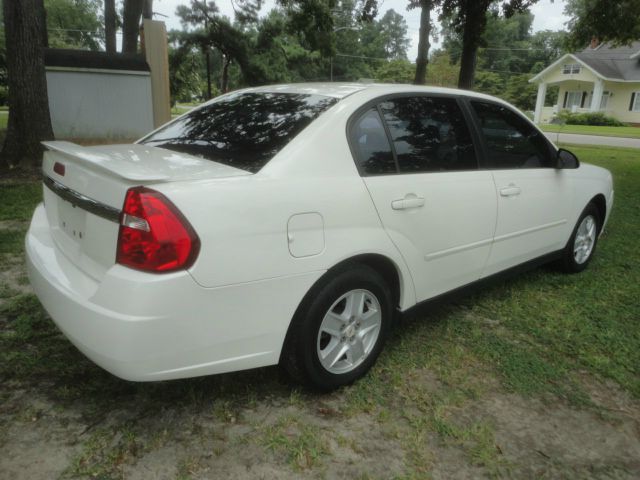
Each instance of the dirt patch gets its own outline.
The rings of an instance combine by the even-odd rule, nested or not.
[[[608,422],[592,411],[572,408],[559,402],[549,402],[538,399],[526,399],[514,394],[496,394],[480,400],[466,411],[461,411],[460,416],[469,420],[481,418],[493,425],[497,448],[499,448],[505,463],[503,470],[519,478],[597,478],[608,475],[614,478],[637,478],[640,473],[640,443],[638,424],[626,418],[618,417]]]
[[[411,473],[416,478],[476,478],[495,475],[517,478],[637,478],[640,474],[640,437],[638,404],[619,391],[599,403],[604,384],[594,389],[593,399],[604,411],[574,408],[558,400],[527,398],[497,390],[446,408],[443,417],[465,434],[451,434],[435,428],[415,429],[415,423],[430,416],[419,404],[420,396],[397,403],[397,411],[379,408],[354,414],[348,398],[349,390],[327,396],[301,395],[285,388],[247,403],[234,404],[233,397],[223,395],[203,401],[182,397],[175,405],[168,401],[146,404],[136,395],[124,395],[108,408],[88,417],[86,405],[61,403],[31,388],[22,390],[17,382],[7,385],[0,410],[0,472],[15,480],[64,477],[93,478],[169,479],[178,478],[283,478],[391,478]],[[430,373],[419,379],[430,396],[442,395],[442,383]],[[487,428],[488,438],[478,437],[478,429]],[[181,382],[172,382],[175,388],[181,388]]]
[[[409,365],[400,374],[396,368],[380,367],[356,385],[328,395],[310,394],[284,382],[273,368],[201,379],[137,385],[115,379],[85,361],[75,350],[64,355],[68,362],[85,363],[84,368],[65,374],[52,369],[49,376],[6,380],[0,392],[0,477],[14,480],[62,478],[201,479],[397,478],[470,479],[486,477],[533,478],[640,478],[640,403],[615,384],[578,371],[577,378],[592,402],[577,407],[551,395],[527,398],[505,391],[490,369],[459,348],[453,348],[442,366]],[[23,259],[12,259],[0,273],[0,281],[15,293],[29,293],[29,285],[25,284]],[[46,341],[67,343],[57,335]]]
[[[32,293],[33,291],[28,281],[24,257],[21,255],[18,256],[6,254],[0,256],[0,309],[4,303],[15,295]],[[4,224],[11,224],[15,230],[20,230],[24,224],[23,222],[8,221],[0,221],[0,229],[8,230],[12,229]]]
[[[5,478],[44,480],[58,477],[67,469],[73,457],[80,449],[77,439],[83,428],[78,416],[72,412],[57,409],[46,399],[33,397],[32,392],[18,390],[11,392],[11,397],[3,401],[0,410],[0,471]]]

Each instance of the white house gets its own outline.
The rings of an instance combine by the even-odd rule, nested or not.
[[[564,109],[576,112],[601,111],[624,122],[640,125],[640,40],[629,46],[613,47],[609,44],[598,44],[594,42],[582,52],[566,54],[532,78],[530,82],[539,84],[534,119],[535,123],[548,123],[555,114]],[[545,107],[545,96],[549,85],[559,85],[559,93],[555,106]]]

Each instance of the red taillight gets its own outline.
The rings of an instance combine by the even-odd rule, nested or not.
[[[197,235],[189,223],[175,206],[159,192],[143,187],[134,187],[127,191],[123,209],[121,214],[116,259],[117,263],[136,269],[152,272],[169,272],[190,267],[198,254],[200,243]]]

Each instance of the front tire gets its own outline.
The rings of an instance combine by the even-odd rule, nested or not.
[[[593,203],[589,203],[580,216],[569,241],[563,253],[563,257],[560,264],[563,271],[570,273],[577,273],[583,271],[590,262],[595,252],[602,223],[601,222],[599,209]]]
[[[331,273],[307,294],[294,318],[284,346],[281,363],[293,378],[315,389],[329,391],[351,383],[365,374],[375,362],[384,345],[392,321],[392,297],[388,286],[378,272],[365,265],[348,265]]]

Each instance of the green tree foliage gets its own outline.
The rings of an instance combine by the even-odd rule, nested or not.
[[[182,38],[182,32],[176,31],[170,31],[168,36],[169,38],[169,50],[168,54],[169,66],[169,77],[172,107],[177,102],[188,102],[205,97],[206,86],[202,74],[204,65],[202,56],[199,50],[181,42]]]
[[[407,51],[410,45],[410,42],[407,36],[407,24],[403,16],[392,9],[388,9],[381,19],[374,23],[374,28],[382,41],[385,57],[389,59],[398,60],[407,60]]]
[[[462,45],[460,59],[460,71],[458,87],[468,89],[473,88],[475,75],[478,49],[481,45],[487,24],[489,8],[501,7],[505,17],[509,18],[517,13],[525,11],[539,0],[443,0],[441,19],[447,22],[450,28],[459,35]]]
[[[101,48],[104,29],[100,16],[102,2],[98,0],[44,0],[49,46],[55,48],[70,48],[96,50]]]
[[[378,20],[358,21],[362,16],[361,10],[356,3],[349,7],[349,3],[343,2],[347,9],[348,14],[341,16],[340,25],[356,25],[351,28],[344,28],[338,27],[334,34],[336,49],[336,55],[333,61],[334,80],[357,80],[363,78],[377,78],[377,71],[390,60],[406,60],[409,43],[407,36],[407,24],[403,17],[393,10],[389,10]]]
[[[329,56],[334,53],[334,40],[333,35],[334,23],[333,10],[339,7],[337,0],[278,0],[278,2],[284,9],[288,18],[288,27],[291,33],[297,33],[300,41],[303,47],[312,51],[318,51],[325,56]]]
[[[503,98],[521,109],[526,111],[534,109],[537,93],[537,85],[529,82],[531,75],[525,74],[518,75],[510,75],[507,80],[506,85],[506,90]]]
[[[253,44],[251,62],[258,77],[258,83],[298,82],[306,80],[318,80],[326,78],[326,74],[328,67],[328,61],[322,57],[319,51],[310,51],[303,46],[303,38],[289,25],[289,19],[283,9],[273,9],[269,14],[259,21],[257,28],[253,35]]]
[[[397,83],[410,83],[413,81],[415,72],[415,66],[406,59],[395,59],[381,64],[374,72],[375,78],[378,82]]]
[[[445,87],[456,87],[459,74],[459,65],[453,64],[450,59],[450,57],[445,50],[438,50],[433,53],[431,58],[427,75],[427,82],[429,85],[433,85]]]
[[[533,15],[527,11],[507,17],[495,6],[487,12],[486,25],[477,54],[477,66],[474,89],[481,92],[501,97],[524,110],[534,109],[537,92],[536,86],[527,82],[533,76],[565,53],[566,33],[547,31],[532,33]],[[462,40],[457,32],[446,23],[443,28],[443,51],[447,53],[451,64],[456,65],[460,62],[462,51]],[[557,97],[557,89],[549,88],[548,99]]]
[[[357,80],[363,78],[378,78],[377,70],[390,59],[405,59],[408,47],[407,28],[404,18],[395,11],[387,11],[378,21],[372,18],[371,4],[360,1],[347,0],[334,3],[332,13],[331,45],[314,49],[314,35],[310,39],[308,30],[300,27],[298,15],[303,15],[303,6],[299,4],[273,10],[258,22],[255,32],[249,32],[251,37],[251,51],[250,62],[253,67],[254,80],[259,83],[268,83],[298,81],[318,81],[327,80],[333,70],[333,80]],[[290,14],[293,7],[295,15]]]
[[[573,48],[584,48],[590,41],[594,37],[603,42],[610,41],[616,44],[627,44],[640,39],[640,0],[566,0],[564,13],[570,18],[568,25],[570,33],[570,41]]]
[[[227,17],[219,15],[217,6],[214,1],[204,2],[192,0],[190,7],[183,5],[178,6],[176,13],[181,19],[183,24],[193,27],[193,30],[182,33],[182,41],[186,46],[198,46],[205,56],[207,65],[208,97],[211,92],[209,69],[209,50],[214,49],[222,56],[222,70],[220,74],[220,90],[226,92],[229,87],[229,69],[232,62],[236,63],[240,68],[246,80],[251,84],[254,80],[255,75],[249,61],[249,45],[247,36],[242,28],[242,23],[250,20],[254,8],[258,8],[260,3],[247,1],[240,4],[245,10],[240,10],[242,22],[234,26]]]

